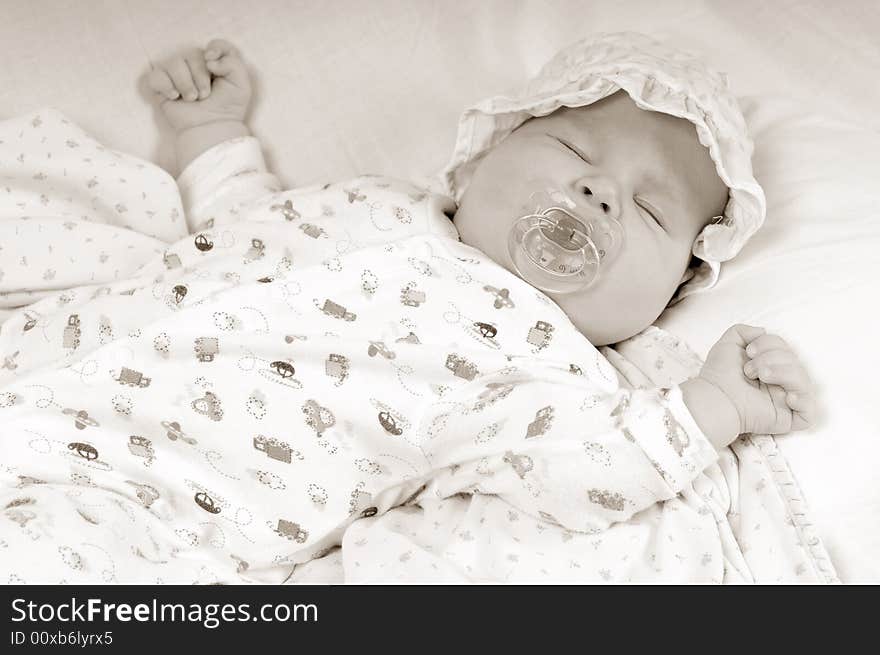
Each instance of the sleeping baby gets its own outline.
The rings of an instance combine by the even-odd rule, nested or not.
[[[259,145],[244,122],[252,95],[248,73],[237,48],[220,39],[155,66],[148,79],[175,134],[187,232],[132,276],[38,311],[44,340],[29,349],[36,305],[5,322],[2,347],[16,350],[17,376],[4,381],[4,435],[31,435],[3,448],[15,481],[2,496],[19,513],[22,530],[10,536],[4,571],[22,581],[217,582],[283,582],[297,566],[341,550],[347,579],[474,580],[523,579],[489,549],[427,543],[419,552],[367,556],[369,525],[402,532],[396,511],[423,512],[419,530],[442,530],[449,507],[478,499],[506,518],[561,532],[567,560],[585,563],[551,577],[560,580],[594,579],[596,561],[632,551],[627,580],[728,581],[740,547],[715,526],[727,516],[696,490],[730,477],[728,446],[744,433],[781,434],[810,427],[816,410],[810,381],[798,358],[780,337],[748,325],[731,326],[711,349],[699,374],[678,385],[633,390],[598,350],[643,333],[668,305],[716,283],[720,262],[733,256],[763,221],[764,196],[751,175],[750,144],[735,101],[715,74],[639,35],[604,35],[575,44],[555,56],[518,99],[493,98],[465,112],[452,162],[437,189],[375,175],[285,191],[265,166]],[[676,551],[645,534],[633,545],[633,529],[676,535]],[[113,369],[92,377],[84,396],[82,375]]]

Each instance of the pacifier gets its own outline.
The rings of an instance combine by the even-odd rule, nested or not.
[[[584,289],[595,283],[601,272],[619,251],[623,243],[624,232],[621,224],[584,200],[579,203],[550,183],[539,182],[544,188],[530,195],[523,209],[528,212],[514,222],[508,236],[508,247],[515,269],[529,283],[546,292],[569,293]]]

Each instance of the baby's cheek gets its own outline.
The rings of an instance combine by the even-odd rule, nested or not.
[[[460,223],[456,221],[455,226],[458,231],[461,242],[477,249],[497,264],[515,273],[507,248],[507,230],[501,223],[486,211],[479,220],[471,218],[470,214]]]
[[[657,279],[648,279],[637,276],[616,276],[601,277],[595,285],[583,291],[554,298],[576,326],[590,341],[594,346],[607,345],[620,342],[639,333],[653,323],[662,312],[669,300],[665,296],[665,284]]]

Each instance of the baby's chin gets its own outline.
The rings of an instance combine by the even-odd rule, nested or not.
[[[650,325],[646,318],[620,307],[619,304],[602,302],[601,298],[590,294],[590,289],[574,294],[546,294],[559,306],[572,322],[575,327],[596,347],[615,344],[634,336]]]

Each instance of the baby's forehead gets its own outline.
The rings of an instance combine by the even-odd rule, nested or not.
[[[607,134],[616,138],[644,139],[650,136],[672,138],[692,142],[696,145],[699,141],[695,126],[688,120],[663,113],[640,108],[625,92],[620,91],[599,101],[579,107],[561,107],[545,118],[550,122],[565,126],[574,131],[580,131],[585,135],[592,133]]]
[[[666,171],[676,170],[686,163],[697,165],[714,173],[715,167],[707,148],[700,143],[695,124],[686,119],[664,113],[639,108],[626,92],[621,91],[592,104],[579,107],[562,107],[540,120],[546,120],[546,124],[565,130],[569,136],[583,138],[586,144],[613,146],[630,145],[644,155],[656,155]]]

